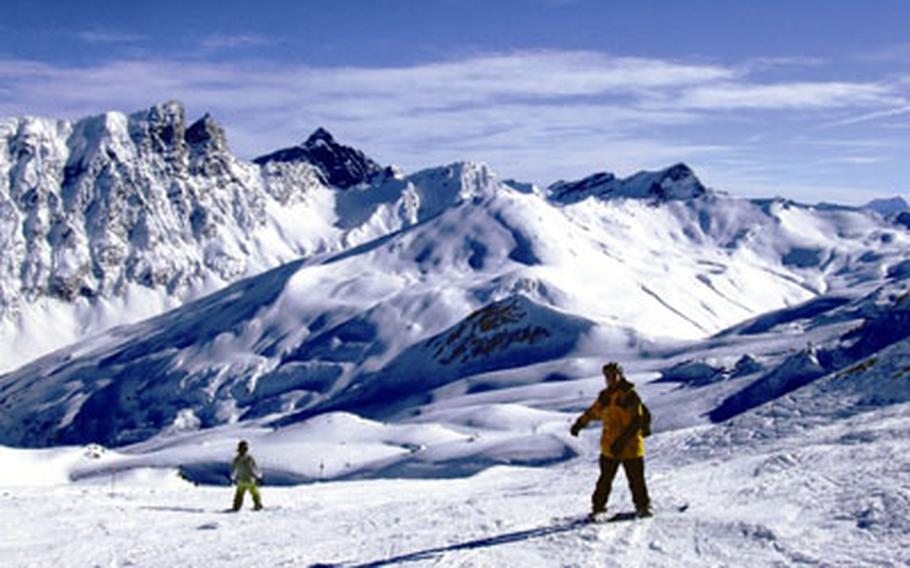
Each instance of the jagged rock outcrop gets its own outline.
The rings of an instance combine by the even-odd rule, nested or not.
[[[657,201],[682,200],[694,199],[708,194],[709,190],[704,186],[687,165],[679,163],[666,169],[654,172],[642,171],[624,179],[618,178],[613,173],[601,172],[574,182],[558,181],[548,188],[550,199],[563,204],[576,203],[592,196],[602,199],[620,198],[653,199]]]
[[[0,311],[8,313],[23,301],[47,296],[70,302],[78,298],[121,294],[129,283],[177,290],[210,275],[229,282],[246,271],[251,233],[265,224],[269,203],[287,204],[298,200],[320,181],[311,166],[283,172],[283,183],[265,183],[258,167],[236,159],[228,149],[223,130],[208,114],[187,128],[182,104],[170,101],[127,116],[113,112],[72,122],[27,117],[0,122],[0,242],[4,251],[0,274]],[[280,186],[293,187],[295,191],[276,191]]]
[[[239,279],[303,256],[341,251],[422,221],[453,205],[494,194],[501,184],[485,165],[458,163],[406,175],[393,167],[382,167],[358,150],[339,144],[325,129],[316,130],[301,147],[278,152],[254,164],[237,158],[231,152],[222,126],[207,114],[188,124],[182,104],[172,101],[127,115],[115,111],[75,121],[26,117],[0,120],[0,354],[0,370],[5,370],[89,334],[149,317]],[[45,331],[52,319],[53,333]]]
[[[384,170],[380,165],[369,158],[362,151],[337,143],[331,134],[323,128],[319,128],[305,141],[299,146],[283,149],[255,159],[255,163],[262,165],[272,162],[297,162],[304,161],[313,165],[318,169],[327,184],[344,189],[366,182]]]

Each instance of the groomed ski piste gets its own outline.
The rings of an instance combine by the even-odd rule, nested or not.
[[[253,513],[249,499],[240,513],[228,513],[231,488],[189,484],[167,462],[210,445],[206,440],[184,440],[170,447],[136,454],[111,452],[94,446],[41,450],[2,449],[0,555],[7,566],[229,566],[252,562],[262,566],[787,566],[901,566],[910,562],[910,376],[910,342],[903,340],[881,352],[872,363],[834,374],[720,424],[706,424],[659,432],[647,439],[647,476],[656,514],[653,518],[621,523],[582,523],[597,473],[598,430],[590,427],[576,443],[566,432],[572,414],[537,415],[516,402],[488,407],[473,444],[510,430],[515,453],[548,455],[551,437],[578,452],[576,457],[544,467],[493,466],[467,477],[443,479],[355,479],[262,487],[266,510]],[[325,463],[331,459],[357,461],[413,439],[416,434],[400,426],[392,428],[339,414],[304,423],[318,430],[320,421],[337,420],[334,439],[315,432],[269,434],[248,429],[210,434],[213,454],[231,457],[230,441],[244,436],[266,469],[283,461],[320,461],[324,470],[345,465]],[[696,411],[684,403],[686,390],[648,382],[648,374],[633,375],[657,417]],[[438,460],[451,461],[458,449],[445,440],[447,434],[436,427],[422,439],[436,447]],[[619,473],[610,502],[610,513],[631,510],[629,493]],[[597,390],[600,378],[559,383],[568,398]],[[383,460],[375,460],[360,475],[382,468]],[[524,388],[522,395],[533,400],[535,389]],[[134,467],[137,459],[147,460],[146,467]],[[524,444],[513,438],[525,431]]]

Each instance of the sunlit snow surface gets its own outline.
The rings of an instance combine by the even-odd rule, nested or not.
[[[514,182],[502,183],[483,165],[460,163],[406,175],[390,170],[373,182],[338,191],[311,179],[306,205],[270,203],[257,230],[225,240],[248,247],[251,278],[199,280],[180,297],[139,285],[84,306],[47,300],[22,306],[21,321],[6,320],[7,361],[22,361],[91,330],[105,330],[0,376],[0,564],[18,566],[296,566],[321,565],[586,566],[900,565],[908,563],[910,496],[910,299],[910,238],[904,227],[867,211],[833,206],[810,207],[781,200],[737,200],[705,190],[685,165],[618,180],[606,173],[543,190]],[[654,435],[647,440],[648,477],[657,516],[626,524],[573,525],[587,510],[597,471],[598,431],[592,427],[576,440],[567,428],[604,386],[599,367],[611,359],[621,361],[654,415]],[[265,512],[229,514],[228,463],[239,439],[247,439],[265,474]],[[614,512],[631,507],[621,473],[610,504]],[[266,172],[248,172],[254,185],[271,183]]]
[[[630,373],[654,413],[658,432],[647,440],[648,479],[657,514],[653,519],[624,523],[584,525],[575,522],[586,512],[597,471],[598,431],[591,427],[577,440],[566,433],[574,413],[598,391],[602,379],[595,377],[510,386],[473,393],[450,392],[418,415],[395,423],[374,422],[346,413],[329,413],[276,430],[241,423],[199,432],[171,433],[115,451],[92,445],[44,450],[0,449],[2,507],[0,555],[8,565],[230,566],[254,557],[263,566],[388,566],[403,565],[500,566],[517,562],[531,566],[765,566],[809,564],[839,566],[905,565],[910,557],[910,339],[897,340],[866,358],[718,424],[690,424],[763,374],[759,371],[737,377],[728,360],[745,349],[766,366],[792,358],[807,340],[819,343],[810,350],[819,354],[844,329],[876,329],[872,322],[900,311],[906,298],[885,293],[861,298],[805,320],[794,320],[791,312],[743,326],[711,340],[677,347],[629,365],[633,368],[669,367],[676,361],[705,361],[682,382],[654,381],[654,370]],[[239,438],[246,438],[266,472],[265,512],[226,513],[232,490],[226,484],[227,463]],[[628,510],[632,504],[620,474],[611,499],[611,511]],[[876,314],[859,327],[847,323],[859,311]],[[552,459],[546,467],[489,466]],[[189,472],[205,484],[196,486],[180,478]],[[718,379],[705,368],[721,369]]]
[[[653,519],[625,523],[581,525],[574,522],[585,512],[596,474],[596,434],[587,432],[579,444],[580,458],[544,468],[494,467],[467,479],[338,481],[291,487],[264,486],[265,511],[226,513],[232,490],[181,482],[172,470],[109,474],[74,483],[40,487],[30,484],[61,478],[78,463],[114,461],[120,457],[83,458],[67,450],[3,452],[5,486],[0,491],[4,514],[0,519],[0,556],[8,566],[233,566],[254,560],[260,566],[308,566],[319,564],[350,566],[498,566],[520,564],[528,566],[768,566],[791,565],[861,566],[902,565],[908,562],[910,405],[900,404],[842,417],[796,417],[785,410],[717,426],[697,427],[658,434],[648,440],[648,478],[657,513]],[[253,449],[271,465],[276,455],[307,460],[316,446],[283,447],[264,438],[255,440]],[[627,510],[632,506],[622,479],[617,479],[610,510]],[[674,509],[686,502],[690,506],[681,514]],[[221,447],[226,460],[230,447]]]
[[[379,419],[399,418],[440,397],[596,375],[604,359],[643,360],[655,371],[661,364],[650,355],[675,342],[702,339],[749,318],[823,297],[848,299],[867,295],[888,281],[901,278],[910,243],[907,232],[865,212],[849,209],[816,209],[777,201],[757,202],[709,196],[692,201],[652,202],[637,199],[589,200],[556,207],[539,196],[480,181],[486,171],[465,165],[413,175],[441,177],[428,186],[468,192],[471,197],[403,230],[340,253],[304,258],[239,282],[181,308],[131,326],[120,327],[37,360],[0,379],[0,441],[16,446],[98,442],[115,447],[144,440],[160,432],[259,420],[282,426],[325,411],[344,411]]]

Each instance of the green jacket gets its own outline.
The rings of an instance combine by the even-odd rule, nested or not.
[[[231,479],[236,482],[245,483],[254,482],[262,478],[262,473],[254,458],[249,454],[238,454],[233,460],[231,464]]]

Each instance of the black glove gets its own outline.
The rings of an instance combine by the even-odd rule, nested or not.
[[[581,429],[581,426],[579,422],[575,422],[571,427],[570,429],[570,433],[573,437],[577,437],[578,436]]]

